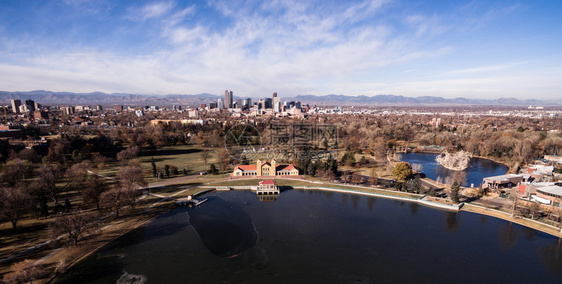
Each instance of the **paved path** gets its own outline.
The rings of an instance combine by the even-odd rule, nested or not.
[[[175,184],[183,182],[194,179],[199,175],[190,175],[188,176],[183,176],[175,178],[166,179],[162,181],[155,183],[151,184],[147,187],[138,189],[145,189],[150,188],[163,187],[171,184]],[[0,259],[0,264],[10,260],[43,247],[48,244],[52,243],[52,239],[44,242],[40,243],[13,254],[7,257]],[[168,196],[157,194],[150,194],[161,199],[147,207],[143,212],[163,202],[168,200],[177,195],[182,193],[191,188],[189,187],[178,191]],[[110,224],[100,229],[101,231],[130,219],[133,217],[128,217],[128,218],[117,221]],[[36,265],[40,263],[54,254],[61,250],[63,248],[55,250],[46,256],[36,261]],[[91,171],[87,171],[91,174],[94,174],[104,178],[112,180],[117,180],[114,178],[95,173]],[[66,235],[62,235],[58,237],[55,240],[59,240],[67,236]],[[101,220],[106,218],[111,214],[109,214],[97,220]],[[138,199],[143,199],[148,195],[144,193],[144,195]]]

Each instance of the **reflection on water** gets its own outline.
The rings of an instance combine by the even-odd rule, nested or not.
[[[562,239],[559,238],[557,243],[546,246],[540,247],[537,252],[542,261],[548,268],[549,272],[557,275],[562,277]]]
[[[367,198],[367,204],[369,212],[372,212],[373,208],[374,205],[377,199],[373,198]],[[417,203],[413,203],[411,204],[416,204],[417,206]],[[332,193],[331,191],[330,193]]]
[[[236,256],[242,252],[256,245],[258,239],[258,235],[249,215],[236,204],[231,202],[228,202],[219,197],[213,196],[208,198],[207,202],[200,206],[188,208],[189,221],[198,234],[206,248],[214,254],[223,257],[231,257]]]
[[[502,248],[507,249],[511,248],[517,241],[519,238],[519,231],[517,231],[514,227],[514,223],[510,222],[506,224],[503,224],[500,226],[498,235],[500,239],[500,242],[502,246]],[[525,230],[526,228],[522,229]]]
[[[465,170],[466,174],[465,182],[462,184],[465,186],[469,186],[474,185],[476,188],[480,186],[484,177],[496,176],[505,174],[508,170],[507,166],[495,162],[487,159],[477,158],[472,158],[470,162],[469,167]],[[407,153],[402,156],[402,160],[411,164],[416,163],[421,164],[423,167],[422,171],[429,179],[436,180],[439,178],[444,181],[447,177],[452,176],[457,172],[443,167],[435,161],[436,154],[414,153]]]
[[[458,223],[457,216],[457,212],[446,212],[446,217],[447,231],[452,232],[456,232],[458,229]]]
[[[540,232],[531,232],[522,226],[468,212],[457,213],[437,210],[412,203],[362,196],[358,198],[338,192],[287,190],[274,202],[260,202],[254,193],[247,191],[229,191],[207,194],[208,202],[197,208],[176,208],[138,229],[132,231],[84,259],[67,271],[56,283],[115,283],[119,281],[146,279],[147,283],[346,283],[361,281],[367,283],[517,283],[560,283],[562,279],[562,254],[559,239]]]
[[[413,213],[411,214],[416,214],[419,209],[419,206],[421,206],[417,203],[412,202],[411,204],[410,202],[410,211]]]

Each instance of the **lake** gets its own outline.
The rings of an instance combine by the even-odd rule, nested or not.
[[[247,191],[212,192],[205,195],[208,201],[197,208],[176,208],[115,240],[71,267],[56,283],[164,283],[445,283],[560,283],[562,279],[562,243],[560,239],[544,233],[498,219],[467,212],[447,212],[407,202],[343,193],[308,190],[286,190],[275,201],[261,202],[253,192]]]
[[[465,186],[469,186],[474,185],[474,187],[478,187],[482,184],[483,178],[493,176],[504,175],[510,169],[506,166],[488,159],[478,158],[472,158],[468,168],[464,170],[466,173],[466,181],[462,184]],[[452,175],[455,171],[447,169],[435,161],[437,154],[417,153],[408,153],[402,155],[402,161],[407,162],[411,164],[416,163],[421,164],[423,167],[422,171],[429,179],[436,180],[440,177],[443,181],[448,176]]]

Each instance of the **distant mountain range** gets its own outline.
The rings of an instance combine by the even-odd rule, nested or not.
[[[461,106],[478,105],[482,106],[486,105],[509,106],[545,106],[562,105],[562,100],[556,101],[544,101],[535,99],[521,100],[514,98],[484,99],[477,99],[457,98],[449,99],[433,96],[408,97],[392,95],[360,96],[330,95],[321,96],[303,95],[299,95],[292,99],[311,104],[322,105],[369,106],[375,106],[379,105],[384,106]]]
[[[44,105],[94,105],[98,104],[106,106],[114,105],[135,106],[148,106],[153,105],[167,107],[175,105],[196,107],[201,104],[207,104],[220,98],[224,99],[224,96],[220,96],[208,94],[186,95],[180,94],[158,95],[149,95],[118,93],[108,94],[99,92],[85,93],[55,92],[39,90],[27,92],[1,92],[7,104],[13,99],[25,100],[30,99]],[[543,101],[534,99],[522,100],[514,98],[501,98],[492,100],[459,98],[449,99],[432,96],[408,97],[392,95],[362,96],[328,95],[323,96],[303,95],[292,97],[280,97],[281,101],[299,101],[303,104],[322,106],[468,106],[472,105],[479,106],[489,105],[504,106],[562,106],[562,100],[554,101]],[[259,98],[251,98],[256,100]]]

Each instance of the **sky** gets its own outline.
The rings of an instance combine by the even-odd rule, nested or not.
[[[525,99],[562,99],[562,0],[512,1],[508,0],[436,1],[381,0],[261,1],[214,0],[202,1],[167,0],[163,1],[50,0],[0,0],[0,90],[7,91],[47,90],[85,93],[93,92],[147,94],[224,94],[224,90],[232,90],[237,97],[265,97],[276,91],[281,96],[342,94],[351,96],[390,94],[412,97],[430,96],[496,99],[506,97]]]

